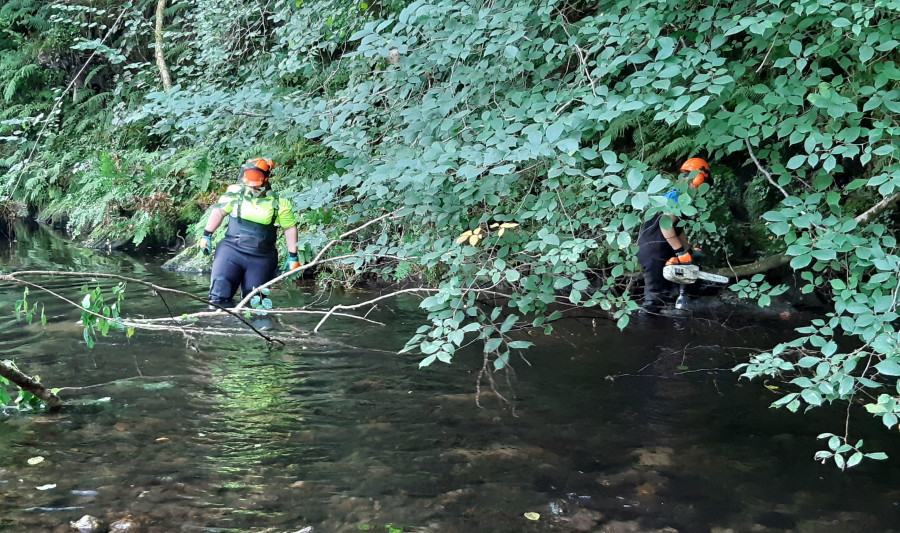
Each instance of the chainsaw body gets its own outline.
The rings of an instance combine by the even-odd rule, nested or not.
[[[729,281],[727,277],[701,271],[699,267],[695,265],[669,265],[663,267],[663,274],[664,278],[674,283],[682,285],[692,284],[700,280],[723,284]]]

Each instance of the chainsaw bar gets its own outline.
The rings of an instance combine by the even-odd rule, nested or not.
[[[695,265],[668,265],[663,268],[663,275],[665,279],[675,283],[684,285],[694,283],[699,280],[702,280],[714,283],[725,284],[730,280],[726,277],[701,271],[699,267]]]

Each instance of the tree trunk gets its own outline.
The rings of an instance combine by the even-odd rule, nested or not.
[[[63,403],[59,397],[50,390],[46,389],[42,384],[17,369],[9,361],[0,361],[0,375],[18,386],[23,390],[32,394],[46,403],[49,408],[58,407]]]
[[[163,50],[163,23],[166,0],[158,0],[157,4],[156,13],[155,40],[155,53],[157,65],[160,71],[160,74],[164,89],[168,92],[172,86],[171,78],[165,60]]]
[[[731,267],[732,268],[712,269],[707,270],[711,273],[733,278],[740,278],[768,271],[788,263],[792,259],[784,254],[777,254],[759,260],[753,263]]]

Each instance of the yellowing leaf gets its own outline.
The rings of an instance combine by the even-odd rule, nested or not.
[[[39,464],[44,461],[44,457],[40,456],[37,456],[30,458],[27,460],[27,464],[34,466],[35,465]]]
[[[469,239],[469,244],[474,246],[475,245],[479,242],[480,238],[478,235],[472,235]]]
[[[498,223],[493,223],[488,226],[492,229],[499,227],[501,225]]]
[[[165,442],[169,440],[169,438],[165,437],[161,437],[156,439],[156,442]]]
[[[765,385],[765,387],[769,389],[774,391],[778,391],[779,389],[779,387],[778,386],[770,385]]]
[[[526,512],[523,516],[529,520],[535,521],[540,519],[540,514],[535,512]]]
[[[466,240],[472,235],[472,231],[466,231],[458,238],[456,242],[458,243],[462,243]]]
[[[480,234],[482,230],[480,227],[479,227],[474,230],[473,229],[473,234],[476,235]]]
[[[505,231],[505,228],[501,228],[498,232],[498,237],[502,237]]]
[[[501,224],[502,229],[503,228],[514,228],[519,226],[519,224],[517,223],[505,223]]]

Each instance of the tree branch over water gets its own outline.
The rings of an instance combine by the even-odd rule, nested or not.
[[[717,269],[710,269],[710,273],[726,276],[730,278],[738,278],[766,272],[789,263],[792,257],[783,253],[779,253],[764,258],[752,263],[727,268]],[[900,200],[900,192],[891,196],[884,198],[864,212],[854,217],[859,227],[865,226],[873,221],[879,215],[896,205]]]

